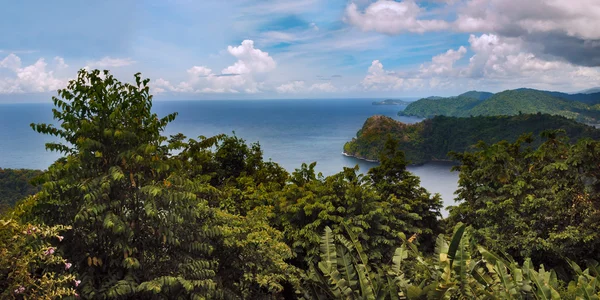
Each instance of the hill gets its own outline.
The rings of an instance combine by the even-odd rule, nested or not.
[[[422,117],[428,118],[437,115],[441,115],[459,117],[478,116],[511,115],[540,113],[564,116],[581,122],[590,123],[597,123],[600,118],[600,112],[596,107],[587,104],[581,101],[573,100],[555,96],[551,93],[562,95],[564,93],[542,91],[530,89],[518,89],[516,90],[509,90],[495,94],[488,98],[483,100],[476,100],[475,98],[462,96],[448,98],[444,98],[437,100],[421,99],[407,106],[405,110],[398,114],[402,115]],[[574,99],[580,97],[576,95],[571,95]]]
[[[571,94],[561,92],[553,91],[549,91],[530,89],[523,88],[518,90],[529,91],[536,91],[545,93],[552,96],[568,100],[580,102],[591,105],[600,104],[600,90],[597,90],[591,89],[586,92]]]
[[[440,97],[433,98],[433,97],[421,99],[408,105],[403,111],[399,112],[400,115],[413,116],[428,118],[438,115],[455,116],[469,116],[468,112],[475,106],[479,104],[480,100],[470,97],[459,96],[455,97],[444,98]]]
[[[364,159],[376,160],[383,149],[387,135],[399,140],[401,150],[405,152],[407,160],[414,164],[418,164],[438,160],[448,160],[448,152],[452,151],[461,152],[469,150],[471,146],[480,141],[488,143],[493,143],[504,140],[514,142],[521,134],[532,133],[536,137],[545,130],[563,129],[572,140],[576,140],[586,137],[600,140],[600,130],[564,117],[545,114],[524,114],[515,116],[484,116],[464,118],[437,116],[415,124],[405,124],[384,116],[374,116],[369,118],[358,132],[356,137],[344,145],[344,152],[348,155]]]
[[[0,214],[8,207],[11,207],[18,201],[39,191],[40,187],[33,186],[30,182],[34,177],[42,174],[42,171],[37,170],[17,169],[4,169],[0,168]]]
[[[585,94],[600,93],[600,87],[594,87],[596,88],[592,88],[581,91],[578,93]]]
[[[493,93],[480,91],[468,91],[458,96],[461,97],[468,97],[473,98],[479,100],[484,100],[488,99],[494,95]]]

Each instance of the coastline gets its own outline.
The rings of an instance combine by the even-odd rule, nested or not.
[[[379,163],[379,161],[377,160],[373,160],[361,157],[356,157],[358,156],[351,155],[345,152],[340,153],[344,156],[349,157],[350,157],[361,160],[373,163]]]
[[[434,158],[427,161],[419,163],[411,163],[407,165],[410,166],[422,166],[428,163],[436,163],[434,162],[447,163],[457,164],[459,163],[455,161],[450,159],[438,159]],[[379,163],[379,161],[356,156],[349,154],[345,152],[340,153],[344,156],[353,158],[373,163]]]

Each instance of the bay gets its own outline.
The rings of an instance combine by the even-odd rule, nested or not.
[[[175,121],[168,126],[165,134],[169,135],[181,132],[191,138],[216,135],[221,133],[238,135],[249,143],[259,142],[264,152],[265,159],[272,159],[291,172],[305,163],[317,162],[316,170],[326,176],[339,172],[345,167],[359,166],[363,173],[377,164],[341,155],[344,143],[353,138],[367,118],[373,115],[384,115],[406,123],[415,123],[422,119],[396,116],[401,106],[371,105],[376,99],[290,99],[282,100],[155,101],[153,110],[161,116],[173,112],[180,113]],[[51,104],[0,104],[0,168],[22,168],[45,169],[61,155],[44,151],[44,143],[57,139],[36,133],[29,127],[29,123],[52,122]],[[433,193],[440,193],[445,205],[454,205],[454,192],[457,186],[458,174],[450,171],[452,164],[437,162],[418,166],[412,166],[408,169],[421,178],[422,185]]]

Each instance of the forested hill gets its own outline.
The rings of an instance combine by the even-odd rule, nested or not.
[[[466,92],[458,96],[473,98],[479,100],[485,100],[493,96],[494,94],[489,92],[475,91],[468,91],[470,92]]]
[[[427,98],[416,101],[407,106],[405,110],[398,114],[403,115],[429,118],[438,115],[461,117],[477,116],[510,115],[539,113],[558,115],[588,123],[597,123],[600,119],[600,110],[592,105],[598,102],[594,98],[600,99],[600,95],[568,94],[527,89],[518,89],[516,90],[508,90],[497,94],[470,92],[454,97],[435,99]]]
[[[16,169],[4,169],[0,168],[0,213],[9,207],[13,206],[17,201],[22,199],[39,191],[40,187],[33,186],[30,182],[33,178],[41,174],[43,172],[38,170]]]
[[[388,135],[398,140],[400,144],[400,149],[405,152],[407,160],[414,164],[418,164],[435,160],[449,160],[448,151],[462,152],[469,150],[471,146],[481,141],[488,143],[493,143],[504,140],[513,142],[522,134],[531,133],[537,138],[541,132],[548,130],[563,129],[572,140],[588,137],[594,139],[600,139],[600,131],[591,126],[585,125],[564,117],[545,114],[523,114],[515,116],[484,116],[465,118],[439,116],[414,124],[405,124],[384,116],[374,116],[369,118],[358,132],[356,137],[344,145],[344,152],[348,155],[365,159],[376,160],[383,149]]]

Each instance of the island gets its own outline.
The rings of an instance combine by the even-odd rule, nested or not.
[[[586,123],[596,124],[600,122],[600,93],[592,94],[570,94],[530,89],[509,90],[494,94],[485,92],[472,91],[453,97],[435,97],[423,98],[408,105],[399,115],[429,118],[439,115],[458,117],[508,115],[529,114],[541,113],[562,116]]]
[[[372,102],[372,105],[401,105],[406,106],[412,103],[412,101],[408,101],[393,99],[387,99],[385,100]]]
[[[375,116],[368,118],[361,129],[357,132],[357,136],[344,145],[344,155],[367,160],[377,160],[385,144],[388,136],[398,141],[400,150],[404,151],[407,160],[413,164],[421,164],[432,161],[450,161],[449,152],[461,152],[468,151],[480,141],[490,144],[505,140],[513,143],[521,134],[532,133],[535,139],[531,146],[537,146],[541,141],[539,134],[546,130],[553,130],[562,129],[572,141],[584,138],[600,139],[600,130],[588,125],[580,123],[565,117],[539,113],[535,114],[524,114],[513,116],[482,116],[465,118],[438,116],[413,124],[406,124],[385,116]]]

